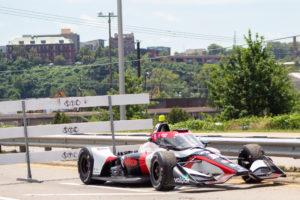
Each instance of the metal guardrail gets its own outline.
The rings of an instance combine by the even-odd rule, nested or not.
[[[255,143],[261,145],[266,153],[271,156],[289,157],[296,158],[300,158],[300,138],[279,138],[257,137],[253,137],[249,138],[241,137],[237,138],[231,137],[215,137],[205,136],[198,139],[210,142],[209,146],[214,147],[220,150],[223,154],[230,155],[237,155],[241,147],[246,144]],[[47,136],[35,138],[29,138],[30,146],[49,147],[59,147],[76,148],[80,148],[86,146],[107,146],[111,145],[111,134],[103,134],[101,135],[65,135]],[[148,137],[145,133],[138,136],[120,134],[116,136],[116,145],[128,145],[141,144],[147,141]],[[0,140],[0,145],[24,145],[24,139],[20,138],[10,139]]]

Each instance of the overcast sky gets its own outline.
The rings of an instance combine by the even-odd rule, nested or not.
[[[249,29],[262,35],[267,39],[270,39],[300,34],[300,27],[298,23],[300,18],[300,0],[123,0],[123,23],[126,28],[125,33],[134,32],[135,40],[141,40],[141,47],[154,46],[170,46],[173,54],[176,50],[180,52],[192,48],[205,48],[212,43],[216,43],[225,46],[232,46],[234,33],[236,31],[238,44],[242,44],[243,35],[247,33]],[[0,45],[6,45],[12,38],[21,36],[24,34],[55,34],[60,33],[60,28],[70,28],[74,32],[80,34],[81,41],[86,41],[96,39],[107,39],[108,31],[106,27],[107,20],[96,16],[101,10],[104,14],[110,11],[117,13],[117,0],[53,0],[49,1],[33,0],[0,0]],[[53,20],[46,21],[22,17],[15,15],[20,15],[21,11],[15,10],[13,15],[4,14],[3,7],[26,10],[44,13],[47,14],[43,18],[49,14],[77,18],[86,21],[85,26],[82,20],[79,25],[77,20],[74,21],[78,24],[72,24],[60,21],[53,22]],[[94,24],[100,22],[104,23],[96,26],[87,26],[87,24]],[[117,23],[117,19],[113,19],[113,23]],[[137,26],[137,31],[131,26]],[[184,34],[178,34],[178,32],[187,32]],[[222,36],[221,38],[210,35]],[[163,31],[168,29],[170,32]],[[196,36],[190,34],[198,34]]]

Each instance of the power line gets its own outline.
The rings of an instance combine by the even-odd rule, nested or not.
[[[58,22],[69,23],[78,25],[82,25],[99,28],[106,29],[106,24],[91,20],[84,20],[79,18],[71,17],[56,15],[45,13],[33,11],[0,6],[0,13],[9,15],[25,17],[35,19],[48,21],[53,22]],[[210,40],[228,42],[232,42],[232,37],[225,36],[209,35],[194,33],[176,31],[159,29],[155,28],[139,27],[140,26],[125,25],[125,29],[131,31],[154,35],[161,35],[180,38],[198,39],[203,40]],[[116,24],[112,24],[115,30],[117,26]]]

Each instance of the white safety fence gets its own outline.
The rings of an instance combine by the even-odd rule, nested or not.
[[[56,151],[34,152],[30,153],[30,161],[31,163],[35,163],[48,162],[61,160],[62,161],[77,160],[80,149],[68,149],[64,150]],[[9,154],[5,154],[1,155],[0,164],[1,165],[15,164],[26,163],[26,153],[13,153]],[[116,154],[121,156],[123,152],[137,152],[140,146],[141,145],[122,145],[116,147]],[[114,148],[112,147],[108,147],[112,150]]]
[[[64,151],[42,152],[29,153],[29,149],[28,138],[53,135],[65,135],[87,133],[87,132],[92,133],[106,132],[111,131],[112,139],[112,149],[115,154],[117,154],[114,132],[117,131],[126,131],[148,129],[152,129],[152,119],[134,120],[127,120],[113,121],[113,117],[112,106],[123,105],[149,104],[149,94],[124,94],[126,95],[98,96],[60,98],[54,99],[50,98],[34,99],[0,102],[0,109],[2,113],[18,112],[22,110],[23,114],[24,127],[2,128],[0,130],[0,139],[25,138],[26,149],[26,153],[8,154],[0,155],[0,164],[11,164],[27,162],[28,174],[28,179],[21,179],[32,182],[34,181],[31,177],[30,161],[39,162],[62,160],[67,160],[74,159],[77,155],[79,150],[77,149]],[[95,107],[98,106],[108,106],[110,111],[110,121],[100,122],[76,123],[52,125],[27,126],[26,112],[37,110],[60,110],[89,107]]]

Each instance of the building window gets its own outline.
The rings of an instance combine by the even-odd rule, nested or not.
[[[186,60],[187,65],[188,64],[193,64],[193,60],[189,58]]]
[[[46,40],[41,40],[42,45],[43,44],[46,44]]]
[[[64,43],[64,40],[59,40],[59,43],[62,44]]]
[[[35,44],[35,42],[36,41],[32,40],[31,39],[30,44]]]
[[[19,41],[19,45],[24,45],[24,41]]]
[[[178,58],[177,57],[176,62],[183,62],[185,61],[181,58]]]

